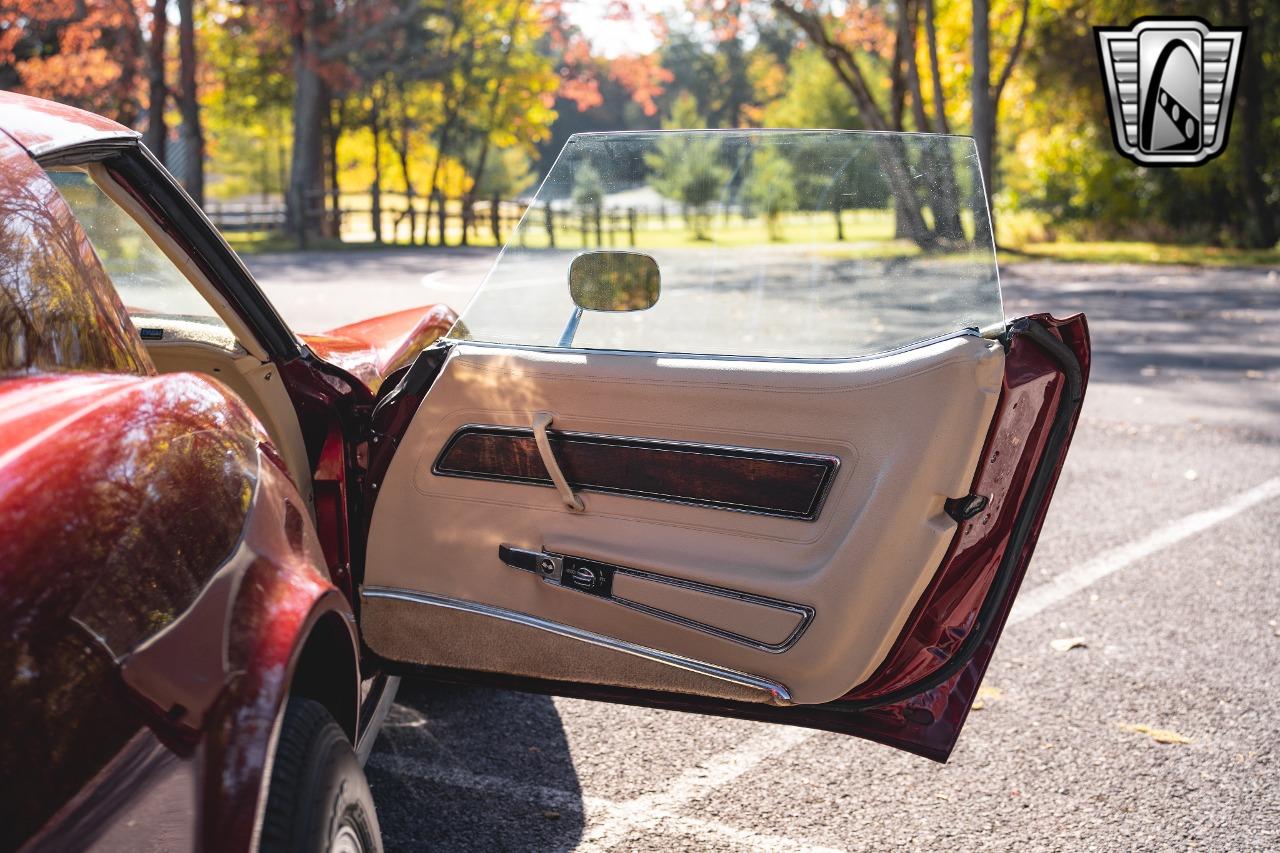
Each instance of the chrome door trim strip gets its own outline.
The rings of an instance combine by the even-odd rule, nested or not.
[[[379,586],[364,586],[361,592],[362,597],[387,599],[478,614],[538,629],[605,648],[622,652],[717,679],[768,692],[771,696],[771,704],[780,706],[793,705],[791,694],[786,687],[772,680],[625,641],[522,613],[490,605],[404,589]]]
[[[366,765],[376,740],[394,702],[401,680],[399,676],[386,676],[381,693],[375,706],[368,716],[367,721],[363,720],[364,726],[358,738],[358,745],[356,749],[357,758],[362,767]]]
[[[627,567],[611,566],[615,573],[705,594],[729,599],[793,614],[800,618],[796,626],[780,643],[768,643],[703,622],[615,595],[610,596],[610,600],[632,609],[771,654],[783,653],[792,648],[811,623],[816,613],[815,608],[779,599]]]
[[[501,350],[512,350],[560,355],[614,355],[689,361],[711,361],[776,363],[804,365],[826,365],[872,361],[909,352],[960,337],[990,337],[995,328],[1008,326],[1006,322],[990,324],[982,329],[968,327],[872,353],[850,356],[771,356],[712,354],[576,347],[562,347],[550,345],[494,342],[452,337],[452,329],[443,339],[454,344]],[[465,320],[465,308],[461,319]]]

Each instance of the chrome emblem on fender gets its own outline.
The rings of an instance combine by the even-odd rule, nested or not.
[[[1113,140],[1120,153],[1141,164],[1156,166],[1198,166],[1221,153],[1226,144],[1245,28],[1212,27],[1198,18],[1143,18],[1126,27],[1094,27],[1094,33],[1111,119]]]

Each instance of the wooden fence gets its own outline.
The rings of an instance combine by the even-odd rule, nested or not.
[[[562,208],[540,205],[531,210],[526,203],[493,197],[486,199],[472,197],[427,199],[385,192],[379,197],[376,215],[371,196],[342,196],[336,208],[329,197],[324,205],[314,204],[308,214],[323,235],[351,241],[436,246],[503,245],[523,216],[530,217],[521,234],[521,244],[551,247],[621,246],[635,247],[639,228],[668,222],[668,211],[644,211],[636,209]],[[225,232],[259,232],[289,234],[285,203],[277,201],[213,201],[206,203],[205,212],[216,227]]]

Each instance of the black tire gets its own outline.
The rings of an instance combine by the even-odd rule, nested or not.
[[[288,701],[276,749],[260,843],[262,853],[382,853],[381,838],[373,800],[365,776],[348,739],[326,709],[315,701],[295,697]]]

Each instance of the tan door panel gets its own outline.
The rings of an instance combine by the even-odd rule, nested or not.
[[[373,509],[365,579],[366,642],[391,660],[498,671],[519,643],[526,673],[545,634],[548,656],[563,654],[564,636],[534,629],[508,632],[501,618],[474,620],[486,636],[471,635],[465,661],[432,659],[430,643],[408,648],[393,638],[412,634],[415,606],[389,605],[388,594],[419,593],[422,600],[470,603],[578,630],[777,683],[799,704],[832,701],[866,678],[878,666],[941,560],[955,528],[942,503],[967,493],[1000,390],[1004,353],[998,344],[975,336],[959,336],[880,358],[830,363],[725,360],[610,353],[547,352],[462,344],[454,349],[400,444]],[[554,413],[553,431],[837,458],[839,465],[814,519],[784,517],[607,492],[580,491],[586,512],[570,512],[550,485],[440,475],[433,469],[452,437],[467,425],[529,429],[537,412]],[[550,584],[498,559],[503,545],[564,554],[813,609],[813,619],[786,650],[766,649],[795,629],[793,612],[617,574],[623,596],[683,621]]]
[[[656,615],[700,623],[708,628],[740,637],[757,645],[780,649],[796,638],[811,617],[812,610],[772,605],[700,587],[678,584],[637,573],[621,572],[613,577],[612,598],[626,604],[649,609]]]

